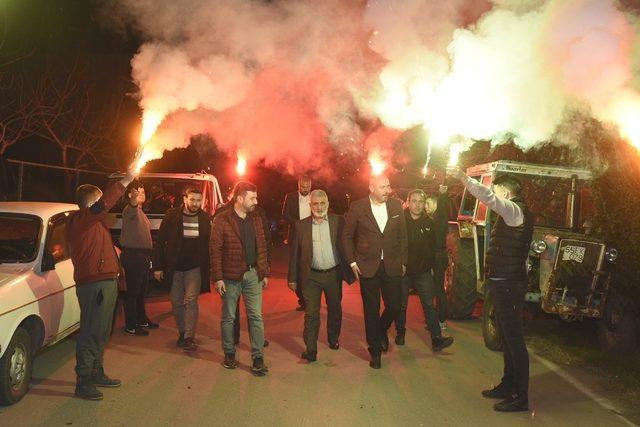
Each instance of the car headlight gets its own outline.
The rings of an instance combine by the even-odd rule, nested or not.
[[[547,243],[541,240],[536,240],[538,241],[533,241],[531,244],[531,249],[534,253],[538,254],[542,254],[547,248]]]
[[[609,262],[615,262],[618,256],[618,252],[617,249],[613,248],[610,248],[606,250],[605,255],[605,259]]]

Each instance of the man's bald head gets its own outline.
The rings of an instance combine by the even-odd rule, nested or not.
[[[378,175],[376,176],[371,176],[369,181],[369,185],[370,195],[373,200],[378,203],[382,203],[386,202],[388,198],[391,193],[391,189],[389,180],[387,176],[383,175]]]

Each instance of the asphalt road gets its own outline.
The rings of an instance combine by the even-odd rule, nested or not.
[[[264,295],[265,328],[270,344],[265,354],[270,373],[265,377],[254,377],[249,373],[250,354],[244,317],[240,349],[237,355],[242,367],[232,372],[221,367],[222,356],[220,336],[220,298],[207,293],[200,298],[200,317],[197,336],[199,351],[191,357],[175,347],[177,333],[167,298],[160,297],[148,300],[148,313],[161,327],[148,337],[133,337],[123,334],[121,317],[105,356],[107,373],[124,381],[120,389],[104,389],[105,399],[97,403],[73,398],[75,341],[72,337],[41,353],[36,359],[32,388],[22,401],[12,407],[0,407],[0,426],[157,426],[225,425],[294,426],[476,426],[560,425],[599,426],[633,425],[629,420],[617,414],[615,404],[606,399],[589,378],[575,376],[536,356],[531,359],[530,413],[498,414],[491,408],[494,402],[480,397],[480,390],[501,380],[502,355],[487,350],[482,343],[479,321],[449,322],[449,332],[456,340],[453,346],[439,354],[432,354],[416,296],[410,299],[407,344],[403,347],[393,346],[384,358],[382,370],[372,370],[368,365],[361,302],[357,285],[345,287],[343,300],[344,316],[340,351],[331,351],[326,344],[324,308],[317,363],[309,364],[300,360],[299,355],[304,349],[301,335],[303,314],[295,311],[295,299],[284,281],[284,257],[280,254],[274,277]]]

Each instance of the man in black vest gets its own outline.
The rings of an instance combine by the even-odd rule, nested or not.
[[[485,261],[485,276],[488,280],[487,285],[494,299],[496,318],[503,337],[504,373],[501,383],[492,389],[482,391],[482,395],[487,398],[504,399],[493,406],[496,411],[509,412],[528,411],[529,359],[522,328],[522,316],[527,283],[526,262],[533,233],[533,222],[532,217],[521,195],[522,187],[518,180],[508,175],[499,176],[493,182],[493,191],[466,175],[459,168],[453,168],[448,172],[463,183],[469,192],[499,216],[492,229]]]

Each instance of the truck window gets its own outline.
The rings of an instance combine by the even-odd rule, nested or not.
[[[522,185],[523,189],[523,197],[529,209],[533,216],[534,224],[538,226],[565,228],[569,227],[567,216],[567,203],[568,197],[571,187],[571,179],[554,177],[543,176],[521,175],[516,176]]]
[[[487,207],[484,203],[480,202],[478,205],[478,209],[476,213],[475,221],[482,223],[486,220],[487,212]],[[492,181],[492,175],[483,175],[481,181],[482,184],[490,188]]]
[[[460,216],[465,217],[473,217],[475,209],[476,201],[476,197],[471,194],[470,192],[465,189],[464,192],[460,207]],[[479,177],[475,175],[474,179],[479,179]]]

